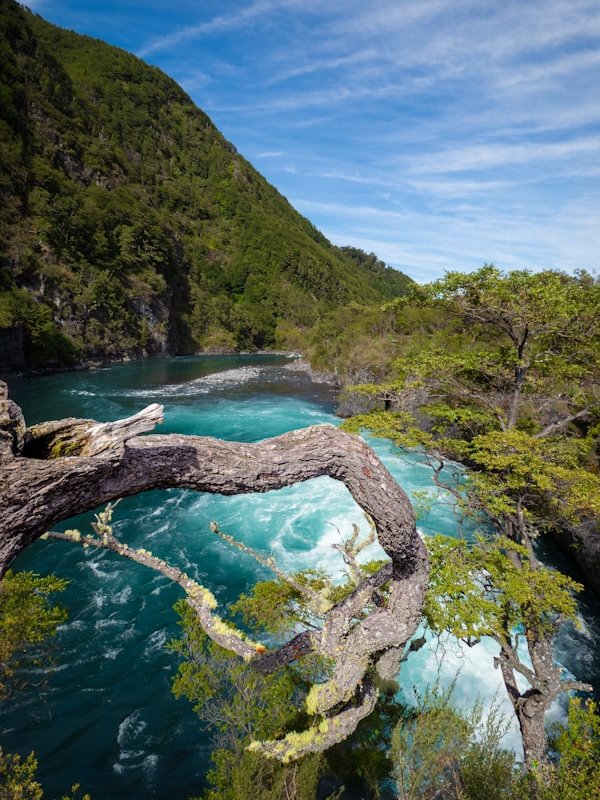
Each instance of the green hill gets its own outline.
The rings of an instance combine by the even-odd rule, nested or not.
[[[212,347],[241,348],[284,346],[297,340],[327,312],[350,301],[376,302],[402,293],[411,282],[406,276],[355,250],[336,249],[241,157],[174,81],[132,55],[96,40],[57,28],[9,0],[0,0],[0,330],[0,361],[9,361],[22,344],[27,365],[71,362],[81,357],[112,358],[158,353],[184,353]]]

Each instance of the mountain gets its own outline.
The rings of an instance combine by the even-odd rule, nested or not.
[[[242,157],[172,79],[136,57],[97,40],[58,28],[10,0],[0,0],[0,363],[24,361],[27,366],[68,363],[83,357],[108,358],[163,353],[178,354],[209,348],[255,348],[290,345],[332,308],[353,301],[373,303],[404,293],[411,279],[358,250],[336,248]]]

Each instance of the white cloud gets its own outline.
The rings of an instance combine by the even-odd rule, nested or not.
[[[432,152],[415,158],[411,156],[408,171],[415,173],[428,173],[479,170],[495,167],[528,164],[534,161],[553,161],[557,159],[566,159],[588,153],[600,152],[600,138],[596,136],[588,137],[557,142],[544,143],[526,142],[514,144],[496,143],[471,145],[460,148],[453,148],[439,152]],[[409,160],[401,156],[400,160]]]
[[[521,84],[534,84],[539,87],[540,82],[554,82],[555,77],[570,75],[575,72],[581,74],[600,65],[600,50],[594,49],[571,53],[538,63],[525,66],[520,69],[508,74],[501,74],[497,80],[498,85],[508,89]]]
[[[259,0],[235,13],[227,15],[221,15],[195,25],[186,26],[170,34],[153,40],[138,51],[137,55],[143,57],[174,46],[191,39],[241,27],[257,18],[285,8],[301,5],[298,0]]]
[[[389,209],[383,209],[372,206],[359,205],[335,203],[327,203],[306,199],[297,198],[289,200],[293,206],[301,210],[308,212],[316,212],[339,216],[364,219],[369,218],[373,219],[394,220],[406,220],[408,216],[406,212]]]
[[[283,151],[264,151],[256,154],[255,158],[267,159],[283,157],[284,153]]]

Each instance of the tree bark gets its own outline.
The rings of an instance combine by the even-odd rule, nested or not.
[[[110,423],[113,433],[112,443],[93,444],[97,430],[105,437],[107,427],[93,421],[68,421],[71,428],[88,430],[88,441],[78,443],[82,450],[98,448],[98,455],[65,456],[43,459],[15,455],[0,464],[0,576],[21,551],[58,522],[118,498],[151,489],[178,487],[225,495],[265,492],[324,475],[343,481],[358,504],[374,520],[380,544],[394,563],[396,575],[408,577],[427,563],[424,547],[416,531],[414,514],[408,498],[370,448],[360,439],[329,425],[317,426],[292,432],[254,444],[223,441],[209,437],[177,435],[130,436],[132,426]],[[145,418],[150,428],[157,422],[157,407],[152,405],[136,416],[140,420]],[[45,442],[45,453],[53,452],[53,440]],[[62,441],[67,435],[65,425],[59,430]]]
[[[253,444],[224,441],[208,437],[176,435],[137,436],[162,420],[162,407],[154,405],[125,420],[100,425],[92,420],[66,420],[27,429],[22,450],[5,451],[0,467],[0,576],[22,550],[60,521],[116,499],[151,489],[175,487],[225,495],[265,492],[324,475],[343,482],[357,503],[372,519],[378,539],[391,561],[355,587],[351,594],[325,612],[322,629],[301,634],[274,652],[265,649],[226,631],[213,611],[217,603],[203,587],[197,585],[178,569],[142,550],[134,552],[108,535],[90,541],[168,575],[188,593],[188,598],[207,634],[260,669],[270,669],[312,650],[334,661],[333,679],[313,687],[306,706],[310,714],[325,716],[318,726],[276,742],[255,743],[255,749],[285,761],[327,748],[347,737],[373,708],[378,694],[369,677],[371,668],[388,678],[398,669],[404,647],[420,622],[428,575],[428,554],[418,534],[411,502],[370,448],[359,438],[328,425],[307,428]],[[386,603],[373,602],[386,585]]]

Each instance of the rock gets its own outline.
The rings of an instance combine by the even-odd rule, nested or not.
[[[25,420],[20,408],[13,401],[8,398],[8,388],[6,383],[0,380],[0,459],[11,458],[15,455],[20,455],[24,446],[26,430],[26,425]]]
[[[335,412],[338,417],[346,418],[361,414],[385,410],[385,401],[379,394],[368,394],[364,392],[357,391],[351,387],[347,387],[340,393],[338,405]]]
[[[560,548],[575,560],[585,579],[585,584],[593,589],[600,596],[600,522],[591,519],[575,525],[553,532],[553,537]]]
[[[292,371],[308,373],[312,382],[319,384],[327,384],[337,388],[341,387],[340,379],[334,372],[322,372],[314,370],[308,362],[301,359],[297,359],[291,363],[284,366],[284,369]]]

